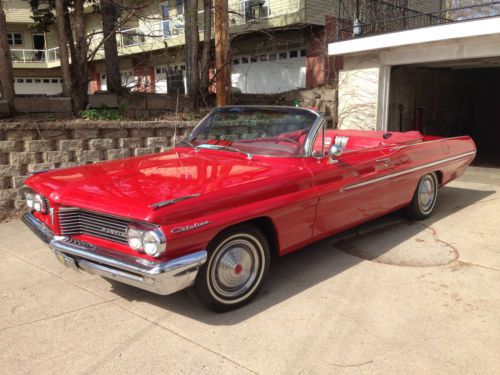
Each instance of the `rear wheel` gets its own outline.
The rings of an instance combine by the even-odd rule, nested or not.
[[[420,179],[410,204],[406,207],[405,212],[406,216],[411,219],[420,220],[425,219],[431,215],[434,209],[437,200],[438,190],[438,180],[435,173],[430,173],[425,175]]]
[[[255,297],[261,287],[269,269],[270,254],[268,241],[261,231],[250,225],[242,225],[227,230],[217,237],[208,248],[208,259],[197,275],[195,286],[196,293],[201,302],[209,309],[220,312],[234,309],[247,303]]]

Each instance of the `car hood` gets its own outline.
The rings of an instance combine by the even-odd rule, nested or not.
[[[28,186],[48,197],[50,201],[58,204],[83,208],[139,220],[144,220],[164,224],[191,216],[202,210],[206,213],[237,204],[245,204],[270,195],[272,191],[279,194],[296,191],[310,185],[310,181],[303,177],[311,177],[303,166],[301,159],[288,159],[255,157],[251,160],[240,154],[229,152],[205,150],[197,152],[191,149],[175,149],[163,153],[50,171],[31,176],[26,182]],[[194,197],[157,209],[152,208],[151,205],[163,201],[193,196]]]

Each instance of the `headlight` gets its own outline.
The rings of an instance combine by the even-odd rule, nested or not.
[[[144,252],[149,255],[153,257],[158,257],[165,253],[166,247],[166,240],[164,235],[160,228],[152,230],[142,229],[134,227],[129,227],[127,230],[127,239],[130,247],[134,250],[140,252]]]
[[[133,250],[137,251],[141,250],[142,246],[142,242],[143,232],[139,230],[137,230],[133,228],[129,228],[127,231],[127,238],[129,245]]]
[[[30,192],[26,192],[25,195],[26,202],[27,206],[29,209],[33,209],[34,203],[34,193]]]
[[[33,209],[38,212],[45,213],[46,211],[46,206],[45,202],[43,198],[40,194],[36,194],[34,197],[33,202]]]
[[[154,231],[149,231],[144,233],[143,238],[143,248],[146,254],[156,257],[164,253],[165,251],[165,243],[163,243],[158,233]]]

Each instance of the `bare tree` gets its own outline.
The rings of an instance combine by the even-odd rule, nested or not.
[[[200,85],[199,89],[202,97],[206,105],[206,98],[208,94],[209,82],[209,74],[211,58],[211,40],[212,18],[211,9],[212,11],[212,0],[204,0],[204,16],[203,43],[201,59],[200,63],[201,67],[201,72]]]
[[[110,92],[119,93],[124,91],[121,81],[116,36],[117,25],[123,9],[123,0],[100,0],[101,9],[102,27],[103,33],[106,70],[107,90]]]
[[[198,59],[199,51],[199,44],[198,13],[198,0],[186,0],[185,5],[185,36],[186,70],[188,91],[188,95],[191,99],[193,107],[197,109],[198,105],[199,92],[200,84],[199,63]]]
[[[9,111],[9,115],[15,115],[15,99],[14,78],[12,60],[10,52],[10,47],[8,42],[6,26],[6,16],[3,7],[3,1],[0,0],[0,85],[2,97],[7,100]]]
[[[87,37],[85,27],[85,13],[84,15],[85,0],[74,0],[73,6],[74,12],[73,18],[74,48],[72,58],[73,85],[72,90],[73,109],[76,115],[86,108],[88,101],[88,84],[89,80],[88,75],[89,62],[87,56],[88,47],[87,42]]]
[[[231,85],[231,77],[229,59],[229,25],[228,0],[214,0],[215,22],[215,46],[217,78],[216,79],[216,96],[217,106],[230,105]]]
[[[68,44],[69,44],[66,32],[66,21],[69,17],[67,8],[65,4],[64,0],[56,0],[55,3],[56,11],[58,15],[56,21],[58,37],[59,51],[61,67],[63,82],[63,94],[66,98],[71,96],[72,79],[71,78],[71,70],[68,51]]]

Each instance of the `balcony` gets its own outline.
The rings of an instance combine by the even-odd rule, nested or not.
[[[48,49],[11,49],[11,55],[13,64],[15,68],[50,68],[59,66],[59,47]]]
[[[337,0],[338,18],[342,22],[338,22],[335,37],[337,41],[367,36],[407,30],[443,24],[500,16],[500,1],[486,0],[439,0],[423,2],[427,6],[419,9],[414,9],[402,6],[397,2],[393,0]]]
[[[303,14],[303,0],[238,0],[229,2],[229,24],[231,33],[247,31],[262,28],[277,27],[305,21],[299,16]],[[164,49],[166,44],[170,47],[179,46],[185,43],[184,31],[185,25],[184,15],[181,14],[167,19],[147,22],[141,26],[120,31],[117,37],[119,52],[122,55],[137,53],[154,50]],[[199,32],[203,32],[203,25],[204,11],[198,12]],[[102,39],[102,35],[96,35],[91,43],[91,47],[99,44]],[[105,54],[101,51],[96,55],[96,59],[103,59]],[[212,12],[212,30],[214,22],[214,16]]]
[[[305,21],[304,0],[229,0],[229,24],[231,33],[239,33],[259,29],[285,26]],[[157,19],[145,22],[139,27],[122,30],[117,34],[117,42],[120,55],[126,55],[165,49],[167,45],[171,47],[180,46],[185,43],[184,29],[186,25],[183,14],[161,20]],[[11,49],[11,54],[15,68],[51,68],[59,66],[59,48],[52,48],[47,50]],[[102,43],[102,33],[94,33],[91,38],[89,45],[89,51],[98,50],[94,57],[95,60],[105,59]],[[203,32],[204,11],[199,11],[198,16],[200,33]],[[214,22],[214,16],[212,12],[212,30]]]

